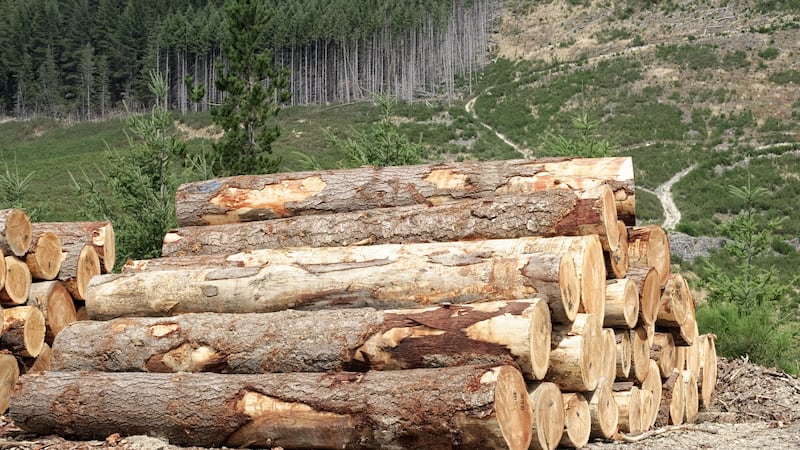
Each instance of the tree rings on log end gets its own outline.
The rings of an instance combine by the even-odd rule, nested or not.
[[[527,386],[519,371],[510,366],[499,366],[486,373],[484,377],[492,375],[496,377],[494,393],[494,408],[500,430],[510,449],[528,449],[533,435],[533,418],[530,400],[527,394]]]
[[[32,240],[32,225],[29,217],[22,209],[11,209],[5,216],[5,241],[8,248],[13,254],[20,257],[24,255],[30,247]]]
[[[533,430],[536,434],[531,438],[530,449],[554,450],[558,445],[563,434],[565,421],[565,410],[561,391],[556,384],[549,382],[543,382],[530,385],[528,389],[530,401],[533,413]]]

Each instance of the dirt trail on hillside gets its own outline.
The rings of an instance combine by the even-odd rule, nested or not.
[[[510,140],[503,134],[499,132],[489,125],[481,121],[474,109],[474,105],[477,99],[481,95],[477,95],[467,102],[465,106],[465,109],[468,114],[485,128],[497,136],[501,140],[522,155],[526,159],[531,157],[530,150],[523,148]]]

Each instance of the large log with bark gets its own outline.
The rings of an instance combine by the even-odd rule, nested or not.
[[[531,440],[533,417],[524,380],[514,367],[461,366],[449,368],[359,373],[343,372],[319,374],[293,373],[248,375],[203,373],[159,374],[150,373],[52,372],[22,376],[11,403],[10,415],[18,426],[30,432],[82,439],[103,439],[114,432],[124,435],[148,434],[168,439],[172,444],[199,446],[372,449],[377,448],[493,448],[527,449]]]
[[[18,257],[22,257],[27,252],[30,247],[32,239],[32,229],[30,219],[26,213],[20,209],[13,208],[9,209],[0,210],[0,249],[7,255],[12,254]]]
[[[92,246],[100,261],[102,273],[112,272],[116,259],[116,254],[115,234],[112,223],[107,221],[99,221],[97,222],[38,222],[33,224],[33,231],[50,231],[57,235],[62,242],[64,258],[73,253],[80,253],[80,249],[87,244]]]
[[[58,274],[60,270],[62,261],[61,241],[56,234],[50,231],[34,231],[31,247],[28,253],[24,256],[24,260],[29,268],[32,277],[39,280],[53,280]]]
[[[253,222],[179,228],[165,235],[162,256],[231,254],[252,249],[299,247],[303,246],[328,247],[367,244],[439,242],[463,240],[513,238],[528,236],[570,236],[598,234],[607,251],[619,249],[619,233],[613,194],[608,186],[579,191],[552,189],[523,195],[501,196],[488,199],[468,199],[436,206],[418,205],[334,214],[296,216],[280,219]]]
[[[410,310],[339,309],[318,311],[285,311],[261,314],[185,314],[167,318],[127,318],[108,321],[78,321],[60,333],[54,342],[53,370],[187,372],[210,371],[228,373],[359,371],[370,369],[386,370],[473,364],[498,363],[517,363],[528,380],[543,378],[549,366],[551,324],[546,303],[538,299],[445,306]]]
[[[605,282],[602,273],[602,252],[597,236],[530,238],[466,242],[391,244],[360,247],[297,248],[281,250],[264,250],[241,255],[242,267],[209,267],[194,269],[147,271],[117,275],[102,275],[92,280],[86,304],[90,318],[101,319],[128,316],[159,316],[190,312],[266,312],[287,309],[319,309],[331,306],[342,307],[413,308],[445,303],[455,304],[503,299],[543,298],[549,302],[554,318],[568,320],[572,310],[576,313],[583,292],[588,299],[604,295]],[[576,269],[574,273],[561,272],[565,258],[574,259]]]
[[[466,198],[482,198],[554,188],[583,189],[608,184],[613,190],[620,218],[632,226],[635,221],[634,178],[632,160],[627,157],[591,159],[570,158],[452,163],[377,168],[367,167],[356,169],[240,176],[209,180],[181,185],[176,194],[177,220],[180,227],[264,220],[299,215],[343,212],[419,204],[435,205]]]

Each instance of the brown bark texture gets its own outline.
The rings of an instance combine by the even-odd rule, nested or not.
[[[613,189],[619,217],[631,226],[635,220],[634,180],[632,160],[627,157],[589,159],[571,158],[428,164],[424,165],[353,169],[243,176],[209,180],[181,185],[176,194],[177,218],[179,227],[264,220],[307,214],[336,213],[419,204],[435,205],[466,198],[482,198],[554,188],[584,189],[607,184]]]
[[[21,257],[29,250],[32,239],[32,229],[30,219],[26,213],[20,209],[13,208],[9,209],[0,210],[0,249],[7,255],[12,254],[16,256]]]
[[[61,241],[64,248],[64,258],[68,258],[67,254],[74,253],[79,253],[82,246],[88,244],[93,247],[101,263],[102,273],[112,272],[116,260],[115,251],[115,235],[112,223],[105,221],[97,222],[38,222],[33,224],[33,231],[51,231],[57,235]]]
[[[54,344],[53,369],[58,370],[110,371],[191,372],[208,371],[229,373],[363,371],[370,369],[384,370],[494,363],[515,363],[529,379],[543,378],[549,364],[551,324],[546,304],[540,300],[513,301],[444,306],[424,309],[379,311],[370,308],[311,311],[284,311],[260,314],[187,314],[166,318],[126,318],[107,321],[82,321],[71,325],[60,334]]]
[[[524,382],[520,373],[512,367],[460,366],[451,368],[359,373],[345,372],[319,374],[299,373],[245,375],[237,374],[175,374],[84,372],[51,372],[23,376],[14,393],[9,412],[15,423],[26,431],[82,439],[103,439],[114,432],[124,435],[148,434],[168,439],[172,444],[217,447],[349,448],[360,449],[389,448],[482,448],[528,448],[533,425],[532,415]]]

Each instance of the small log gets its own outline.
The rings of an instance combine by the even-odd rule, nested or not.
[[[656,325],[663,327],[679,327],[687,320],[687,316],[691,307],[692,297],[688,284],[683,276],[679,274],[671,274],[660,297]]]
[[[600,332],[596,319],[590,314],[580,313],[572,325],[554,325],[551,343],[550,366],[544,379],[556,383],[561,390],[576,392],[587,392],[595,389],[599,378],[603,362],[603,351]]]
[[[673,371],[665,381],[662,386],[662,395],[657,418],[655,425],[659,427],[670,425],[682,425],[685,411],[685,395],[683,387],[682,375],[677,371]]]
[[[690,346],[694,344],[699,335],[694,306],[688,307],[686,318],[682,324],[678,327],[662,327],[661,330],[672,334],[675,341],[676,346]]]
[[[165,236],[161,254],[166,257],[196,255],[232,254],[256,248],[319,247],[332,247],[354,245],[361,243],[377,244],[431,242],[484,239],[503,239],[530,236],[573,236],[598,234],[603,245],[618,249],[619,232],[613,195],[609,187],[605,185],[582,191],[552,189],[518,195],[500,196],[483,199],[467,199],[456,202],[432,206],[426,204],[340,213],[298,216],[263,221],[187,227],[172,230]]]
[[[620,327],[635,328],[639,314],[639,295],[637,286],[631,279],[616,279],[607,281],[606,288],[604,316],[603,327]]]
[[[615,378],[626,379],[630,376],[630,372],[632,363],[632,346],[630,330],[615,330],[616,359],[615,376],[614,378],[608,378],[611,383]]]
[[[110,273],[113,269],[116,261],[115,248],[115,234],[112,223],[107,221],[100,221],[96,222],[38,222],[33,224],[33,231],[51,231],[57,235],[61,241],[64,253],[69,254],[79,254],[83,246],[87,244],[92,246],[101,262],[102,273]]]
[[[488,363],[518,363],[527,379],[541,379],[548,369],[551,326],[547,305],[539,299],[444,306],[411,310],[340,309],[316,311],[284,311],[260,314],[185,314],[167,318],[127,318],[108,321],[84,321],[73,324],[62,332],[54,342],[54,370],[112,371],[189,372],[210,371],[228,373],[359,371],[370,369],[386,370]]]
[[[13,354],[5,353],[0,353],[0,410],[4,412],[8,409],[11,395],[17,383],[20,374],[18,364],[16,359]]]
[[[58,281],[33,282],[31,286],[27,303],[40,309],[44,316],[46,327],[46,341],[52,344],[54,337],[69,324],[77,320],[77,315],[74,302],[71,296],[64,286]]]
[[[599,377],[611,380],[615,379],[618,364],[617,361],[618,354],[616,337],[614,329],[601,329],[601,340],[603,355],[602,366]]]
[[[25,367],[25,373],[39,373],[51,370],[52,354],[52,349],[46,342],[37,357],[33,358],[23,358],[23,363]]]
[[[180,227],[265,220],[301,215],[336,213],[420,204],[436,205],[466,198],[491,198],[499,195],[522,194],[551,188],[585,189],[607,184],[613,189],[619,217],[631,226],[635,221],[635,203],[632,159],[628,157],[590,159],[571,158],[452,163],[437,163],[424,165],[336,170],[229,177],[185,184],[179,187],[176,194],[177,220]]]
[[[661,294],[658,282],[658,276],[657,272],[654,268],[644,269],[637,267],[631,267],[628,272],[627,278],[636,284],[639,294],[639,316],[642,323],[651,327],[655,325],[657,318]]]
[[[216,267],[131,273],[94,277],[86,303],[89,316],[95,319],[107,319],[124,316],[160,316],[191,312],[267,312],[285,309],[311,309],[370,306],[382,309],[414,308],[446,303],[457,304],[481,301],[534,298],[545,298],[553,309],[553,316],[558,309],[552,304],[563,304],[565,311],[576,310],[582,290],[591,286],[602,294],[605,285],[603,279],[592,279],[593,268],[583,266],[602,265],[598,239],[594,236],[580,237],[528,238],[466,242],[391,244],[357,247],[303,248],[255,251],[241,256],[248,261],[244,267]],[[571,255],[580,269],[577,280],[560,271],[565,255]],[[572,252],[586,253],[600,259],[584,258],[579,261]]]
[[[687,346],[685,347],[686,351],[685,355],[686,361],[685,370],[691,371],[694,376],[699,379],[701,362],[699,346],[700,347],[699,337],[693,345]]]
[[[690,370],[686,370],[681,373],[682,377],[685,401],[685,418],[687,423],[695,423],[699,412],[699,400],[697,380],[696,376]]]
[[[528,384],[529,400],[533,415],[533,421],[532,438],[529,448],[535,450],[554,450],[558,445],[562,437],[565,425],[565,412],[561,390],[554,383],[546,382]]]
[[[4,332],[0,341],[2,347],[8,349],[13,353],[20,356],[29,357],[36,357],[41,351],[45,343],[45,324],[43,315],[39,309],[34,306],[29,305],[3,309],[4,321]]]
[[[565,423],[562,437],[559,443],[559,447],[579,449],[584,447],[589,441],[591,429],[591,419],[589,405],[585,397],[579,393],[563,393],[562,396],[565,412]]]
[[[5,284],[0,292],[0,303],[4,305],[23,305],[27,301],[32,281],[30,270],[26,264],[16,256],[6,256],[4,259],[6,270]]]
[[[631,335],[632,364],[630,377],[640,382],[644,382],[648,374],[649,368],[650,346],[647,333],[644,327],[640,326],[630,331]]]
[[[631,268],[647,269],[654,268],[658,274],[658,287],[663,288],[668,280],[670,273],[671,258],[669,244],[667,235],[661,226],[654,224],[638,227],[632,227],[628,229],[629,255],[629,264]]]
[[[647,376],[641,385],[641,389],[652,393],[652,401],[647,410],[648,415],[643,416],[643,424],[645,429],[651,428],[656,421],[657,416],[662,395],[662,380],[660,370],[656,361],[651,359],[649,362],[649,368]]]
[[[634,386],[628,390],[611,392],[618,408],[618,424],[619,430],[625,433],[635,433],[643,431],[641,410],[642,404],[640,390],[638,387]]]
[[[34,230],[30,251],[24,257],[24,261],[28,266],[33,278],[39,280],[53,280],[57,275],[61,267],[61,241],[55,233],[48,231],[39,232]]]
[[[711,404],[717,381],[717,374],[718,370],[717,361],[717,357],[715,345],[715,335],[711,334],[700,336],[699,343],[700,341],[701,357],[700,359],[701,367],[699,379],[700,380],[701,404],[703,408],[708,409]]]
[[[610,439],[617,432],[619,416],[617,405],[612,394],[611,381],[602,377],[598,382],[597,389],[586,394],[590,411],[591,425],[590,438]]]
[[[30,219],[26,213],[20,209],[6,209],[0,211],[0,249],[6,254],[12,254],[21,257],[27,252],[30,247],[32,239],[32,231]]]
[[[342,372],[321,374],[295,373],[240,375],[204,373],[161,374],[149,373],[65,372],[54,371],[21,376],[9,413],[15,423],[26,431],[38,434],[57,434],[70,439],[104,440],[109,434],[158,436],[175,445],[217,447],[351,448],[355,449],[398,448],[421,445],[430,448],[450,448],[458,445],[470,448],[491,449],[496,448],[527,449],[531,440],[533,419],[524,380],[519,372],[511,367],[460,366],[451,368],[359,373]]]
[[[617,250],[604,251],[604,257],[606,264],[606,269],[607,275],[611,278],[621,279],[625,277],[629,268],[628,237],[627,227],[623,221],[618,221],[618,226],[619,236]]]
[[[62,262],[62,267],[58,277],[73,298],[79,300],[85,300],[87,296],[88,286],[91,280],[96,276],[100,275],[101,271],[101,264],[98,256],[93,246],[89,244],[86,244],[81,246],[63,247],[65,258]]]
[[[657,415],[658,405],[656,402],[654,394],[650,390],[641,388],[640,391],[640,397],[641,405],[640,410],[642,431],[646,431],[650,429],[652,425],[649,421]]]
[[[676,350],[673,337],[670,333],[655,332],[653,343],[650,348],[650,359],[656,361],[662,378],[663,379],[670,377],[677,367],[676,358]]]

